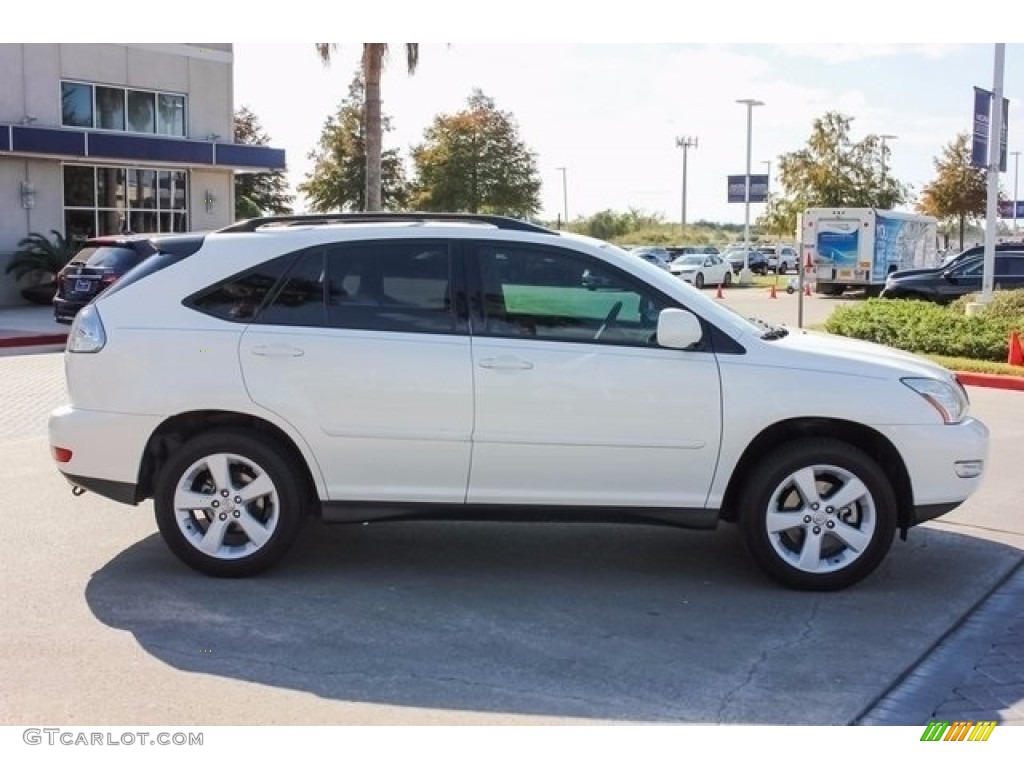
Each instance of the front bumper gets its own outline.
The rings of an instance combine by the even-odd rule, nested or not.
[[[969,498],[981,484],[988,459],[989,431],[985,425],[973,418],[968,418],[959,424],[949,425],[945,424],[883,427],[879,428],[898,449],[906,465],[911,482],[914,510],[909,523],[913,525],[937,517],[954,509]],[[973,477],[961,477],[965,463],[980,462],[980,469]]]

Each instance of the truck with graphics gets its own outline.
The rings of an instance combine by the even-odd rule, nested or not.
[[[863,289],[869,297],[880,293],[889,274],[897,270],[938,266],[937,219],[928,216],[871,208],[809,208],[799,217],[798,234],[801,250],[801,264],[808,273],[806,279],[815,282],[815,293],[838,296],[848,289]]]

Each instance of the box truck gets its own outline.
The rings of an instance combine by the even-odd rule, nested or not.
[[[848,289],[863,289],[868,296],[878,295],[890,273],[897,270],[938,266],[937,219],[928,216],[870,208],[812,208],[804,211],[799,218],[798,226],[802,257],[801,262],[806,278],[815,283],[815,292],[838,296]]]

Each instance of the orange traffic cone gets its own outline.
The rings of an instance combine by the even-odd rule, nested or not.
[[[1008,364],[1014,366],[1024,366],[1024,352],[1021,343],[1019,330],[1012,330],[1009,339]]]
[[[716,298],[720,299],[724,298],[723,290],[722,288],[722,284],[721,281],[718,285],[716,293]]]
[[[774,284],[772,284],[770,288],[770,298],[772,299],[776,299],[777,295],[776,288]]]

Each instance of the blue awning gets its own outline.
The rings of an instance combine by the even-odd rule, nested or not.
[[[0,154],[45,156],[57,159],[78,159],[111,160],[134,164],[144,164],[148,162],[254,171],[259,170],[283,170],[285,166],[285,150],[268,147],[122,133],[118,132],[0,124]]]

